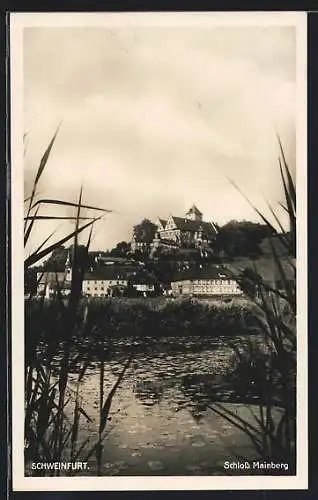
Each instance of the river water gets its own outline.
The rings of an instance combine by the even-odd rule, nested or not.
[[[234,411],[242,417],[255,424],[254,414],[256,406],[242,404],[228,380],[235,363],[233,345],[244,347],[247,337],[225,338],[181,338],[135,341],[122,340],[112,345],[111,352],[105,347],[104,395],[108,394],[121,373],[130,351],[134,351],[133,359],[113,399],[106,427],[102,459],[101,475],[220,475],[228,473],[224,468],[225,460],[237,460],[237,457],[255,459],[257,455],[247,436],[215,412],[215,402],[221,400],[224,408]],[[84,411],[80,427],[80,442],[89,437],[92,445],[98,437],[99,413],[99,393],[100,366],[98,361],[93,361],[87,370],[80,387],[81,403]],[[96,458],[94,454],[88,460],[89,470],[80,474],[96,475]],[[69,393],[72,397],[76,388],[77,373],[72,373],[69,378]],[[78,460],[86,458],[83,452]]]

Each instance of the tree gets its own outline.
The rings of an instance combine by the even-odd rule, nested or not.
[[[273,233],[269,227],[263,224],[246,221],[240,221],[232,220],[220,228],[216,240],[216,244],[219,252],[223,251],[230,257],[242,257],[240,256],[256,257],[262,254],[262,252],[259,246],[263,239],[272,235]]]
[[[168,286],[170,286],[171,281],[176,273],[180,270],[180,266],[178,262],[171,261],[165,260],[159,260],[155,262],[153,261],[148,264],[147,269],[157,278],[158,282],[162,283]]]
[[[262,282],[262,277],[251,268],[247,267],[242,272],[238,280],[238,283],[243,292],[249,297],[254,299],[256,295],[259,287]]]
[[[37,287],[37,272],[39,272],[43,270],[39,267],[33,266],[35,267],[31,267],[25,271],[24,278],[24,289],[25,293],[34,295],[35,293],[36,295]]]
[[[115,257],[126,257],[129,255],[131,248],[131,244],[125,241],[120,241],[110,252],[110,256]]]
[[[69,250],[65,247],[63,245],[53,250],[53,251],[50,256],[43,264],[44,270],[46,271],[59,272],[63,272],[65,269],[65,264],[68,254]]]
[[[73,265],[73,244],[68,249],[62,245],[54,250],[48,259],[44,262],[43,267],[44,271],[60,272],[64,272],[65,268],[66,261],[69,255],[70,257],[70,264]],[[88,266],[88,254],[87,249],[85,245],[78,245],[76,253],[76,268],[79,269],[86,270]]]
[[[155,234],[157,230],[157,226],[148,219],[143,219],[141,223],[134,226],[133,231],[134,237],[136,241],[140,242],[145,243],[148,245],[153,241]]]

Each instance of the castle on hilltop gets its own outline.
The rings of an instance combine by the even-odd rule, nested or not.
[[[167,219],[158,218],[155,224],[157,228],[154,239],[151,244],[152,252],[161,247],[200,248],[210,246],[214,242],[217,232],[216,226],[211,222],[203,221],[203,215],[195,205],[193,205],[186,213],[184,217],[170,215]],[[136,251],[137,249],[141,249],[140,243],[133,238],[132,243],[132,251]]]

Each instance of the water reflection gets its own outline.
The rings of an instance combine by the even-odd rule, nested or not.
[[[144,406],[152,406],[159,403],[162,400],[164,388],[164,384],[162,380],[158,381],[158,380],[145,379],[147,380],[139,379],[134,383],[133,389],[135,396]]]
[[[234,446],[240,446],[235,429],[229,429],[225,422],[209,408],[214,401],[239,402],[238,392],[231,379],[230,374],[233,369],[233,351],[231,344],[234,340],[190,338],[177,340],[173,338],[149,343],[144,346],[137,340],[129,345],[122,341],[121,345],[112,345],[111,349],[105,349],[105,394],[113,386],[126,361],[131,348],[135,349],[134,359],[114,397],[111,410],[110,432],[105,443],[104,474],[113,475],[117,474],[130,475],[164,474],[168,475],[211,474],[219,473],[222,462],[229,459],[229,449]],[[99,419],[98,409],[99,387],[99,363],[97,359],[91,363],[81,385],[81,394],[85,411],[92,420],[83,431],[92,435],[97,432]],[[234,341],[243,344],[244,339],[238,338]],[[74,383],[78,376],[74,373]]]

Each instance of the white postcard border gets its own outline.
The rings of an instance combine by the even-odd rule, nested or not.
[[[14,491],[44,491],[177,490],[237,490],[308,489],[307,362],[307,143],[307,16],[305,12],[284,12],[195,13],[18,13],[10,14],[11,127],[11,190],[12,300],[12,474]],[[23,348],[24,316],[23,312],[24,296],[23,205],[23,133],[23,29],[27,27],[124,26],[130,25],[147,26],[181,25],[185,26],[198,25],[208,26],[292,26],[296,27],[297,106],[296,148],[297,168],[296,178],[297,188],[297,335],[298,343],[297,362],[297,476],[285,476],[193,477],[186,476],[174,477],[167,476],[127,477],[77,477],[37,478],[24,476],[24,439],[23,435],[24,409],[24,353]]]

